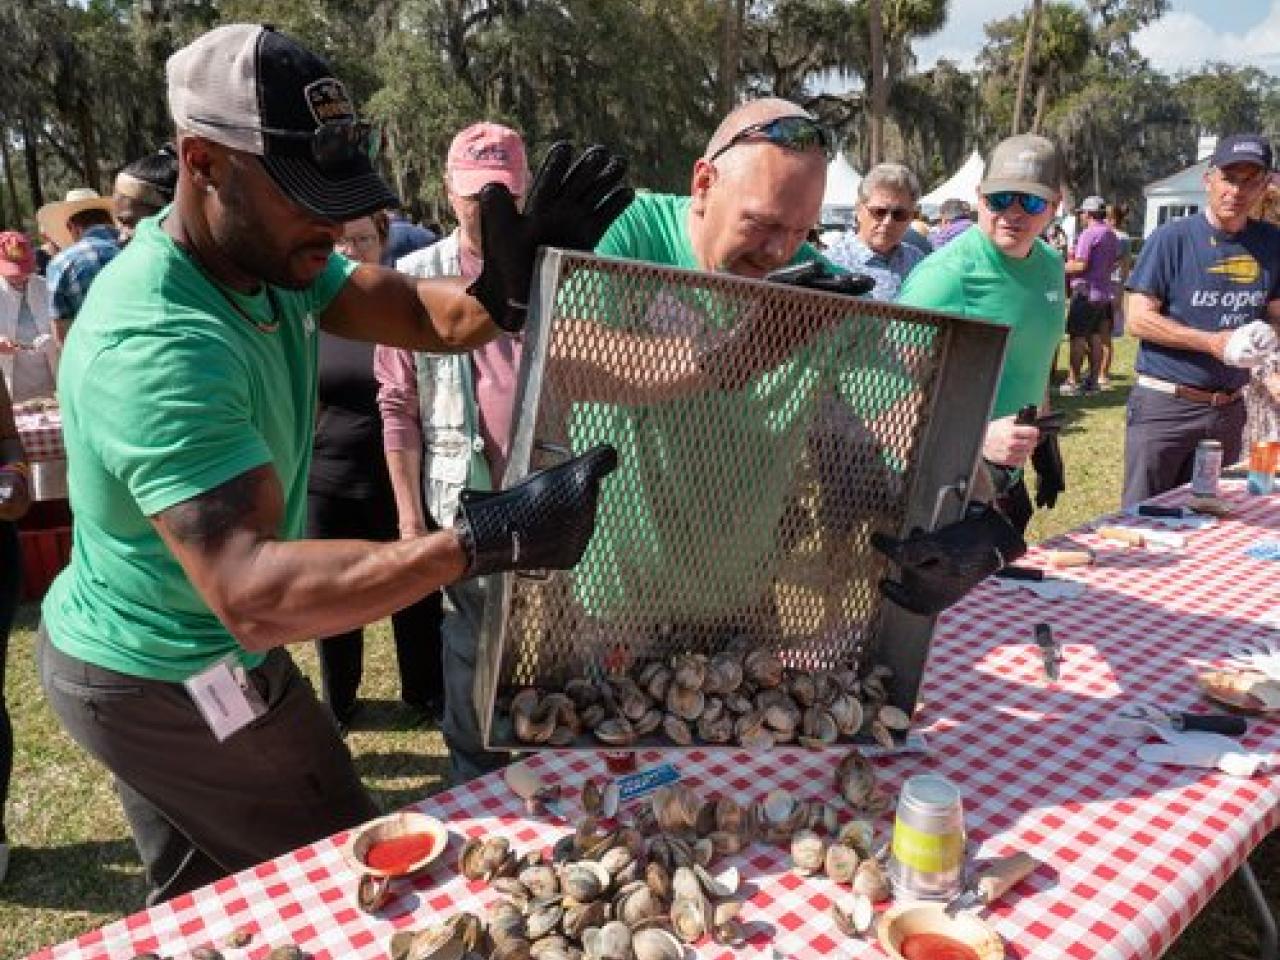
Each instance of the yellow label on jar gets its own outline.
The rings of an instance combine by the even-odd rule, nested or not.
[[[959,832],[944,834],[926,833],[905,823],[899,816],[895,823],[892,840],[892,854],[902,865],[923,873],[942,873],[955,870],[962,864],[965,842],[963,833]]]

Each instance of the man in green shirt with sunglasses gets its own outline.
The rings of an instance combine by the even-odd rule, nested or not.
[[[1019,472],[1042,440],[1038,427],[1016,422],[1020,409],[1044,404],[1053,356],[1064,334],[1066,312],[1064,262],[1039,236],[1054,215],[1060,200],[1064,170],[1060,152],[1049,139],[1033,135],[1019,135],[1003,141],[993,150],[977,192],[978,230],[969,230],[924,261],[906,280],[898,302],[909,306],[940,310],[986,320],[1010,327],[1003,368],[982,451],[999,488],[1005,486],[1018,497]],[[1038,500],[1048,499],[1045,471],[1038,462],[1042,480]]]

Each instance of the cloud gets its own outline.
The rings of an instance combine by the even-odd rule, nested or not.
[[[1273,0],[1269,10],[1259,23],[1240,33],[1216,29],[1194,14],[1183,12],[1172,12],[1137,33],[1134,38],[1135,46],[1156,68],[1169,73],[1185,70],[1193,70],[1209,62],[1220,61],[1239,66],[1252,65],[1271,72],[1280,71],[1280,0]]]

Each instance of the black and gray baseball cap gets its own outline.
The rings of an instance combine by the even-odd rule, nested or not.
[[[209,31],[172,55],[166,65],[168,100],[177,127],[240,151],[256,155],[275,183],[289,198],[316,215],[340,222],[361,217],[398,202],[370,162],[375,136],[369,125],[357,119],[351,98],[326,61],[270,26],[232,23]]]

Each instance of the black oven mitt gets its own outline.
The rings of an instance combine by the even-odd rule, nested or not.
[[[973,507],[966,518],[929,533],[917,529],[903,541],[878,532],[871,534],[872,545],[900,568],[900,580],[883,579],[880,583],[881,592],[900,607],[924,616],[933,616],[957,602],[982,580],[1025,554],[1026,544],[1018,532],[1000,512],[988,504]]]
[[[634,191],[624,183],[627,167],[625,160],[599,145],[588,148],[574,161],[572,145],[561,140],[551,147],[528,193],[522,213],[505,184],[489,183],[480,192],[482,271],[467,291],[483,305],[496,325],[512,333],[524,328],[536,255],[541,245],[591,252],[605,232],[634,198]]]
[[[509,489],[501,491],[463,490],[454,527],[468,559],[464,579],[502,571],[569,569],[581,559],[594,530],[601,480],[615,470],[619,459],[615,447],[600,444],[580,456],[531,475]]]
[[[1054,508],[1060,494],[1066,491],[1065,468],[1058,440],[1057,433],[1042,433],[1042,438],[1031,455],[1031,463],[1037,478],[1035,501],[1036,507]]]

